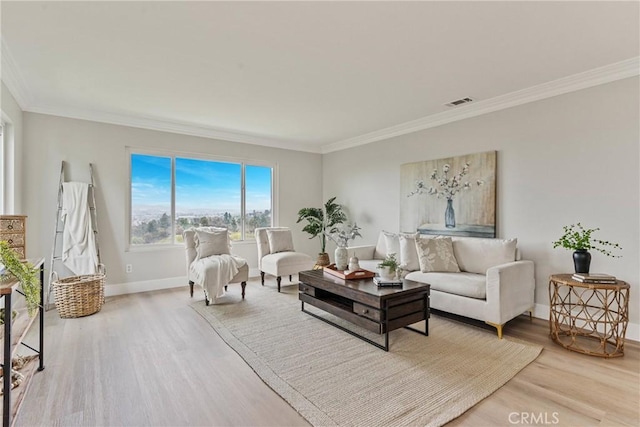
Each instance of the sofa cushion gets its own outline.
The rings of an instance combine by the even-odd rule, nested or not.
[[[274,230],[268,229],[267,233],[269,244],[269,252],[272,254],[282,252],[286,252],[293,251],[294,249],[291,231],[289,230]]]
[[[359,262],[360,268],[363,269],[374,272],[376,272],[378,265],[379,264],[383,261],[382,259],[378,259],[366,260],[360,259]]]
[[[517,239],[497,239],[483,238],[461,237],[452,237],[453,249],[459,267],[463,271],[480,274],[486,274],[487,269],[499,265],[515,261],[516,255],[516,251]]]
[[[486,276],[473,273],[451,273],[433,272],[425,273],[418,271],[407,274],[405,278],[411,280],[423,283],[427,283],[431,285],[431,290],[439,291],[462,296],[479,299],[486,299]]]
[[[415,271],[420,270],[420,267],[415,240],[419,237],[417,233],[399,233],[400,257],[400,262],[401,268],[405,271]]]
[[[230,246],[228,233],[228,229],[211,229],[209,232],[202,229],[195,229],[194,241],[196,252],[196,260],[198,260],[213,255],[230,254]]]
[[[262,262],[262,270],[276,275],[286,275],[298,273],[299,271],[312,269],[314,263],[311,257],[307,254],[296,252],[280,252],[278,253],[270,254],[263,257]]]
[[[386,252],[385,257],[393,253],[399,256],[400,252],[399,239],[397,234],[385,231],[382,231],[385,240]]]
[[[415,240],[421,272],[425,273],[430,272],[460,272],[453,249],[451,237],[439,237],[433,238],[426,238],[422,237]]]

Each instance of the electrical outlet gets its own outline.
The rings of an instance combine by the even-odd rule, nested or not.
[[[133,269],[133,268],[132,264],[126,264],[125,269],[126,273],[132,273]]]

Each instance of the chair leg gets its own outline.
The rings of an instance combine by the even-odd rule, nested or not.
[[[263,287],[264,285],[264,281],[265,273],[261,271],[260,273],[261,275],[261,283]]]
[[[228,287],[226,284],[224,287],[225,291],[229,290],[228,289]]]
[[[289,279],[291,283],[292,280],[292,275],[289,275]]]
[[[245,299],[245,295],[246,281],[242,281],[244,282],[241,282],[242,293],[242,297],[243,301]]]
[[[278,292],[280,292],[281,288],[281,276],[278,276],[277,279],[277,284]]]
[[[193,297],[194,289],[194,283],[193,281],[189,281],[190,291],[190,296]]]
[[[206,306],[209,306],[210,305],[210,301],[209,300],[206,296],[205,294],[205,302]]]

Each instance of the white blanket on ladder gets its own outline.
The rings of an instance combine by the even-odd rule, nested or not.
[[[62,219],[64,223],[62,257],[63,264],[77,275],[96,274],[98,261],[96,244],[89,207],[88,198],[89,184],[80,182],[63,182],[63,192]]]
[[[215,303],[218,298],[224,296],[224,288],[246,263],[244,259],[228,254],[221,254],[200,259],[191,264],[191,270],[194,283],[203,287],[208,299]]]

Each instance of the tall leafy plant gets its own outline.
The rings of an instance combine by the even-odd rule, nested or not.
[[[338,231],[336,225],[344,223],[347,219],[346,215],[343,211],[341,205],[335,203],[336,197],[331,197],[324,205],[324,209],[320,208],[303,208],[299,210],[297,224],[306,219],[307,223],[303,230],[311,235],[310,240],[319,236],[321,244],[321,253],[326,253],[326,233],[333,233]]]

